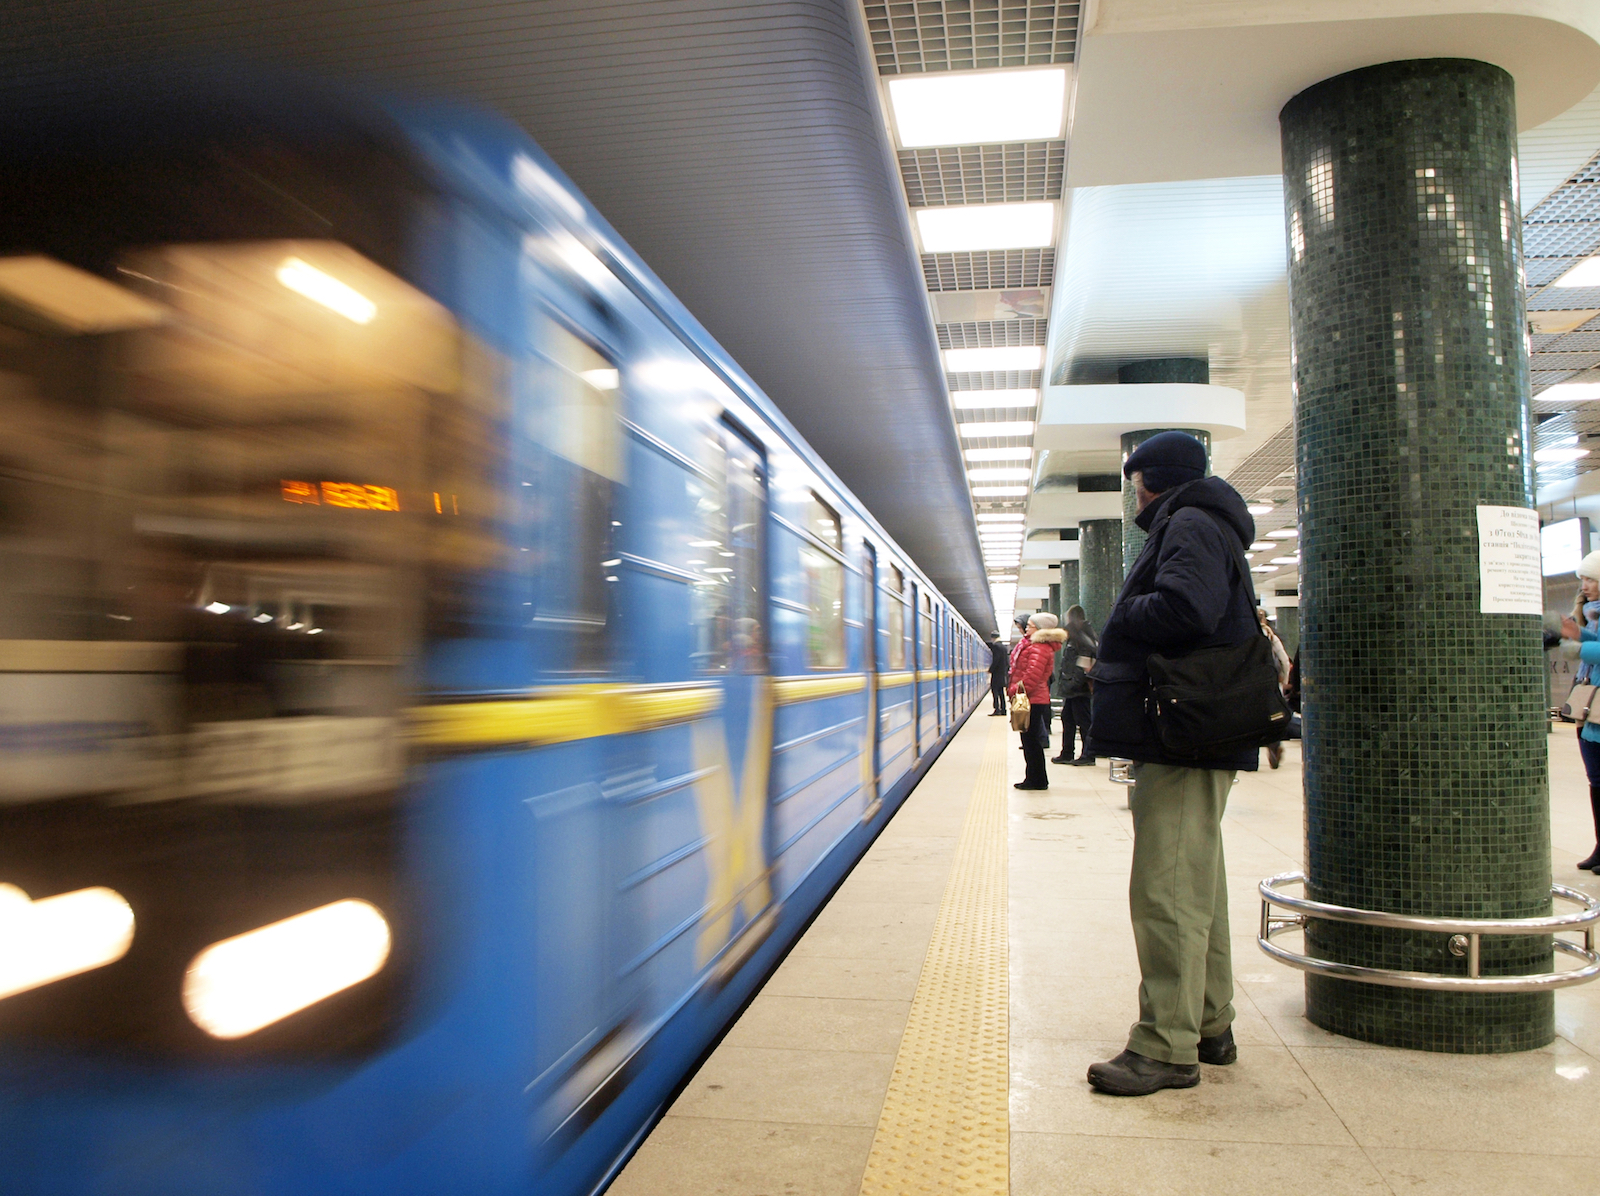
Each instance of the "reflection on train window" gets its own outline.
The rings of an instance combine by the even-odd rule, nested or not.
[[[541,392],[534,406],[533,440],[545,450],[543,466],[547,473],[543,494],[562,496],[561,510],[547,509],[539,522],[541,543],[539,587],[533,625],[561,633],[557,641],[570,644],[569,669],[595,673],[608,667],[609,654],[605,635],[613,602],[610,591],[619,580],[620,559],[612,551],[617,486],[624,482],[620,418],[620,372],[615,361],[590,342],[553,320],[546,320],[541,338],[548,365],[539,374]]]
[[[935,666],[934,637],[935,627],[932,609],[932,597],[924,592],[921,596],[921,628],[919,642],[919,668],[931,668]]]
[[[697,668],[704,672],[764,673],[767,669],[764,592],[765,478],[761,454],[733,429],[719,424],[709,435],[710,482],[692,479],[690,485],[701,519],[700,538],[690,543],[696,554],[686,564],[695,575],[693,620]]]
[[[802,544],[800,551],[801,566],[805,578],[808,610],[808,666],[814,669],[842,669],[845,663],[843,599],[844,567],[838,559],[808,544]],[[842,543],[837,513],[812,493],[809,500],[806,527],[826,543],[833,545]]]
[[[902,571],[896,567],[889,566],[887,587],[890,593],[884,598],[885,614],[884,622],[888,636],[886,668],[890,670],[903,670],[906,666],[906,624],[904,602],[905,581]]]
[[[45,258],[14,287],[0,287],[0,661],[8,700],[0,719],[0,880],[31,898],[105,885],[138,912],[130,948],[102,968],[5,998],[6,1026],[24,1034],[74,1034],[194,1048],[203,1022],[184,1020],[178,997],[184,966],[211,945],[338,900],[366,903],[380,921],[396,917],[394,803],[404,764],[398,724],[421,631],[427,519],[464,496],[428,477],[425,447],[434,400],[458,385],[456,326],[443,309],[362,255],[331,241],[237,241],[152,248],[121,256],[115,283]],[[367,983],[334,1000],[346,1020],[320,1023],[318,1049],[340,1049],[380,1023],[387,987]]]

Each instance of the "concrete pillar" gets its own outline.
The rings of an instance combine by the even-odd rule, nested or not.
[[[1075,560],[1061,562],[1061,578],[1060,585],[1061,605],[1058,615],[1064,620],[1066,611],[1070,606],[1081,603],[1080,588],[1080,562]]]
[[[1119,519],[1084,520],[1079,526],[1080,557],[1079,562],[1079,604],[1083,606],[1087,616],[1097,635],[1102,631],[1123,582],[1123,521]]]
[[[1166,358],[1133,362],[1118,368],[1118,380],[1121,385],[1172,383],[1210,384],[1208,360],[1195,358]],[[1137,502],[1131,482],[1124,478],[1122,483],[1123,515],[1123,574],[1131,569],[1147,538],[1144,532],[1136,526]],[[1139,445],[1159,432],[1173,429],[1154,428],[1123,433],[1121,439],[1123,463]],[[1205,446],[1209,473],[1211,438],[1207,431],[1185,428],[1181,430],[1195,437]]]
[[[1281,113],[1297,419],[1307,872],[1313,898],[1348,906],[1418,915],[1500,919],[1549,914],[1551,880],[1540,618],[1531,614],[1480,613],[1476,506],[1532,507],[1527,367],[1514,158],[1517,142],[1512,79],[1498,67],[1470,60],[1432,59],[1367,67],[1324,81],[1293,98]],[[1307,976],[1307,1017],[1329,1031],[1391,1046],[1465,1053],[1505,1052],[1542,1046],[1554,1035],[1552,994],[1443,994]],[[1311,955],[1392,969],[1465,975],[1466,961],[1449,953],[1445,935],[1313,921],[1305,934]],[[1484,937],[1483,974],[1549,971],[1549,938]]]

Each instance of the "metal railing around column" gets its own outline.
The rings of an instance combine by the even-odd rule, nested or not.
[[[1306,882],[1303,872],[1280,873],[1259,883],[1262,902],[1258,945],[1266,954],[1291,967],[1313,974],[1394,987],[1464,992],[1531,992],[1582,984],[1600,975],[1600,955],[1595,948],[1595,928],[1600,919],[1600,900],[1566,886],[1552,885],[1552,897],[1583,906],[1579,912],[1524,919],[1457,919],[1398,914],[1340,906],[1281,893],[1279,886]],[[1302,927],[1316,919],[1449,935],[1446,946],[1452,955],[1466,958],[1468,975],[1460,976],[1404,971],[1335,962],[1291,951],[1269,941],[1275,934]],[[1480,950],[1482,935],[1538,935],[1551,934],[1552,950],[1585,961],[1581,968],[1528,975],[1484,976],[1480,974]],[[1582,945],[1555,936],[1565,932],[1582,933]],[[1274,906],[1297,912],[1287,915],[1274,915]]]

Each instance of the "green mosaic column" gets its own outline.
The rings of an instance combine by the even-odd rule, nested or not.
[[[1061,561],[1060,570],[1060,608],[1057,615],[1064,621],[1066,611],[1070,606],[1080,603],[1080,566],[1077,560]]]
[[[1549,914],[1551,879],[1540,617],[1480,613],[1475,506],[1532,506],[1527,369],[1514,156],[1517,143],[1512,79],[1495,65],[1438,58],[1386,64],[1346,73],[1301,92],[1281,112],[1297,416],[1308,891],[1314,898],[1347,906],[1417,915],[1504,919]],[[1441,994],[1307,976],[1307,1017],[1329,1031],[1387,1045],[1464,1053],[1508,1052],[1542,1046],[1554,1037],[1552,994]],[[1312,956],[1390,969],[1466,975],[1465,961],[1448,952],[1446,936],[1315,921],[1305,935]],[[1552,968],[1549,938],[1484,937],[1483,974],[1535,973]]]
[[[1143,548],[1147,538],[1146,533],[1135,522],[1138,511],[1136,495],[1132,482],[1125,478],[1122,487],[1123,522],[1123,555],[1124,573],[1131,569]],[[1184,432],[1198,439],[1206,449],[1208,473],[1210,464],[1211,442],[1210,433],[1200,430],[1186,429],[1147,429],[1122,434],[1121,438],[1123,463],[1146,440],[1162,431],[1175,430]]]
[[[1121,519],[1098,519],[1082,521],[1079,526],[1080,559],[1079,563],[1079,604],[1084,607],[1086,615],[1098,634],[1103,628],[1122,585],[1124,575],[1122,549],[1123,524]]]

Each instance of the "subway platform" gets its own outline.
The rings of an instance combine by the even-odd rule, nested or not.
[[[1255,945],[1259,879],[1302,866],[1300,745],[1288,744],[1282,769],[1240,775],[1224,823],[1231,898],[1239,1058],[1233,1067],[1204,1067],[1199,1087],[1128,1100],[1093,1093],[1083,1078],[1089,1063],[1120,1051],[1135,1015],[1138,974],[1125,897],[1132,836],[1124,788],[1109,781],[1106,768],[1050,767],[1050,791],[1016,792],[1023,761],[1005,721],[978,710],[653,1131],[610,1190],[616,1196],[845,1196],[861,1193],[1012,1193],[1016,1196],[1157,1196],[1446,1193],[1456,1196],[1592,1190],[1600,1156],[1600,984],[1557,991],[1557,1039],[1546,1048],[1513,1055],[1459,1056],[1383,1048],[1329,1034],[1305,1021],[1302,975],[1267,959]],[[1591,848],[1586,783],[1570,726],[1550,734],[1553,869],[1556,882],[1600,894],[1600,878],[1572,867]]]

